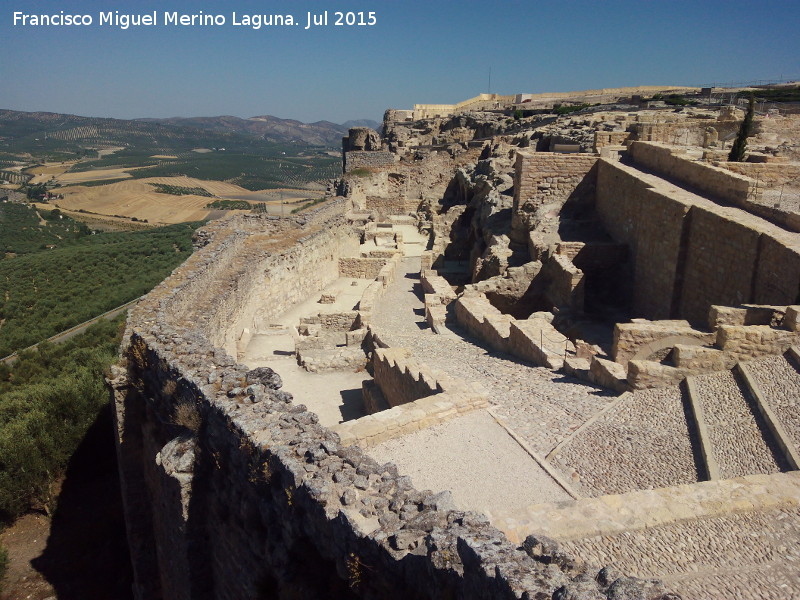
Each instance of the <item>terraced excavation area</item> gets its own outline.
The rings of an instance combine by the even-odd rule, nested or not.
[[[490,406],[379,443],[368,450],[378,462],[393,462],[421,489],[449,491],[457,508],[481,511],[513,541],[520,543],[528,534],[544,534],[560,543],[563,549],[598,565],[609,564],[636,577],[659,577],[686,599],[723,598],[791,598],[800,588],[796,567],[800,526],[800,476],[792,471],[792,453],[785,449],[796,447],[799,427],[795,395],[785,392],[800,389],[800,375],[794,353],[760,359],[743,368],[694,377],[682,386],[658,388],[619,395],[487,348],[454,324],[438,335],[427,325],[420,281],[420,259],[414,255],[403,257],[375,309],[369,328],[385,347],[408,350],[424,367],[485,392]],[[311,314],[322,306],[313,299],[281,321],[285,329],[253,340],[247,348],[248,366],[268,365],[285,374],[286,389],[298,391],[295,401],[304,403],[329,426],[366,416],[360,386],[370,381],[369,372],[304,372],[292,350],[293,325],[303,312]],[[348,290],[329,310],[358,308],[363,284],[341,279],[321,293]],[[781,423],[776,434],[769,417],[777,415]],[[757,387],[757,396],[747,384],[752,379]]]

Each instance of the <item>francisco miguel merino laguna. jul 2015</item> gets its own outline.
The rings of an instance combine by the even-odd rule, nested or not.
[[[206,14],[201,11],[194,14],[186,14],[175,11],[163,11],[159,19],[159,12],[129,14],[116,11],[99,12],[97,22],[91,14],[70,14],[63,11],[51,14],[32,14],[17,11],[13,13],[13,26],[49,27],[74,26],[91,26],[96,23],[100,26],[116,27],[124,30],[133,27],[157,26],[212,27],[225,26],[228,22],[226,16],[221,14]],[[319,13],[308,12],[304,21],[296,19],[290,14],[239,14],[231,12],[230,25],[247,27],[257,30],[263,27],[302,26],[305,30],[319,26],[374,26],[377,22],[376,12],[333,12],[326,11]]]

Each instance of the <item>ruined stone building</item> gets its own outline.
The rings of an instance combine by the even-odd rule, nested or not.
[[[725,140],[736,131],[742,113],[731,109],[645,110],[616,104],[560,117],[471,110],[422,116],[415,111],[387,111],[382,134],[355,128],[343,142],[343,177],[331,186],[329,200],[309,213],[285,218],[249,214],[211,223],[197,233],[195,254],[133,309],[126,328],[123,359],[113,374],[121,478],[138,598],[537,598],[543,599],[792,598],[800,594],[800,212],[800,118],[787,116],[758,119],[749,163],[726,163]]]

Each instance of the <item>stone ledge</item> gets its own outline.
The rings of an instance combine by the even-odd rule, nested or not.
[[[523,514],[507,515],[495,515],[494,523],[516,544],[532,532],[562,541],[580,539],[589,537],[614,535],[628,531],[642,530],[678,522],[750,511],[796,506],[800,505],[800,471],[768,475],[753,475],[732,479],[714,481],[583,499],[568,503],[530,505]],[[531,525],[519,524],[524,519]]]

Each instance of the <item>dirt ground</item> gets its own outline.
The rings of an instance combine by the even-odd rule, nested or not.
[[[10,562],[8,573],[2,584],[1,600],[131,600],[132,574],[126,540],[110,411],[105,409],[91,428],[70,461],[65,476],[61,482],[55,510],[50,518],[38,512],[25,515],[0,534],[0,542],[8,550]]]

